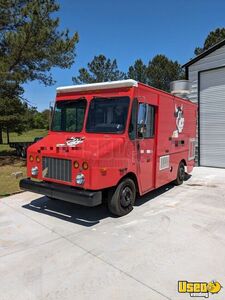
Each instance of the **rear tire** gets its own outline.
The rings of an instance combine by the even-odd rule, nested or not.
[[[183,182],[185,178],[185,166],[183,162],[180,162],[177,173],[177,177],[175,181],[174,182],[175,185],[181,185]]]
[[[22,148],[18,147],[16,149],[16,154],[19,158],[21,155],[21,149]]]
[[[135,184],[133,180],[129,178],[127,178],[117,185],[116,189],[115,189],[110,192],[109,191],[108,204],[108,208],[111,213],[117,216],[123,216],[129,213],[133,210],[133,206],[135,201],[136,195],[136,188]]]
[[[22,158],[26,158],[27,154],[26,156],[26,148],[24,147],[22,147],[21,152],[21,156]]]

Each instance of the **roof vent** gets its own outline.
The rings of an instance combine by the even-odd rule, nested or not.
[[[182,97],[180,98],[188,99],[188,97],[190,93],[190,88],[189,81],[187,80],[178,80],[170,83],[170,88],[171,94],[173,94],[175,96]]]

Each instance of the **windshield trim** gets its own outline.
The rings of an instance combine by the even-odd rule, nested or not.
[[[130,97],[126,95],[121,95],[123,96],[117,96],[105,97],[101,97],[95,96],[90,100],[89,105],[86,121],[85,128],[85,132],[89,134],[102,134],[107,135],[105,134],[121,135],[125,133],[127,129],[127,125],[129,117],[129,113],[130,105],[131,102]],[[123,131],[115,132],[99,132],[91,131],[87,130],[87,125],[88,119],[91,103],[93,100],[98,99],[116,99],[118,98],[128,98],[128,106],[126,119],[125,124]]]
[[[55,103],[53,112],[52,116],[51,121],[50,131],[53,132],[57,132],[74,133],[80,133],[82,132],[84,128],[85,120],[87,118],[85,118],[88,106],[88,102],[86,98],[85,97],[81,97],[79,98],[73,99],[57,100]],[[78,101],[80,100],[84,100],[85,102],[85,108],[83,121],[81,130],[79,131],[73,131],[57,130],[53,130],[52,127],[54,117],[55,113],[55,111],[57,103],[62,102],[73,102]]]

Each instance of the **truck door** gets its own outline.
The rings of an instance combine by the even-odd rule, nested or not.
[[[138,104],[137,131],[136,141],[137,149],[137,162],[138,174],[142,190],[142,192],[146,192],[154,187],[154,178],[155,174],[154,170],[155,150],[155,107],[149,104],[140,102]]]

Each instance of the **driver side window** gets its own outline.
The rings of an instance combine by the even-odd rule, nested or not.
[[[154,121],[155,111],[154,106],[144,103],[139,103],[138,115],[137,126],[137,137],[140,138],[150,138],[154,136]]]

